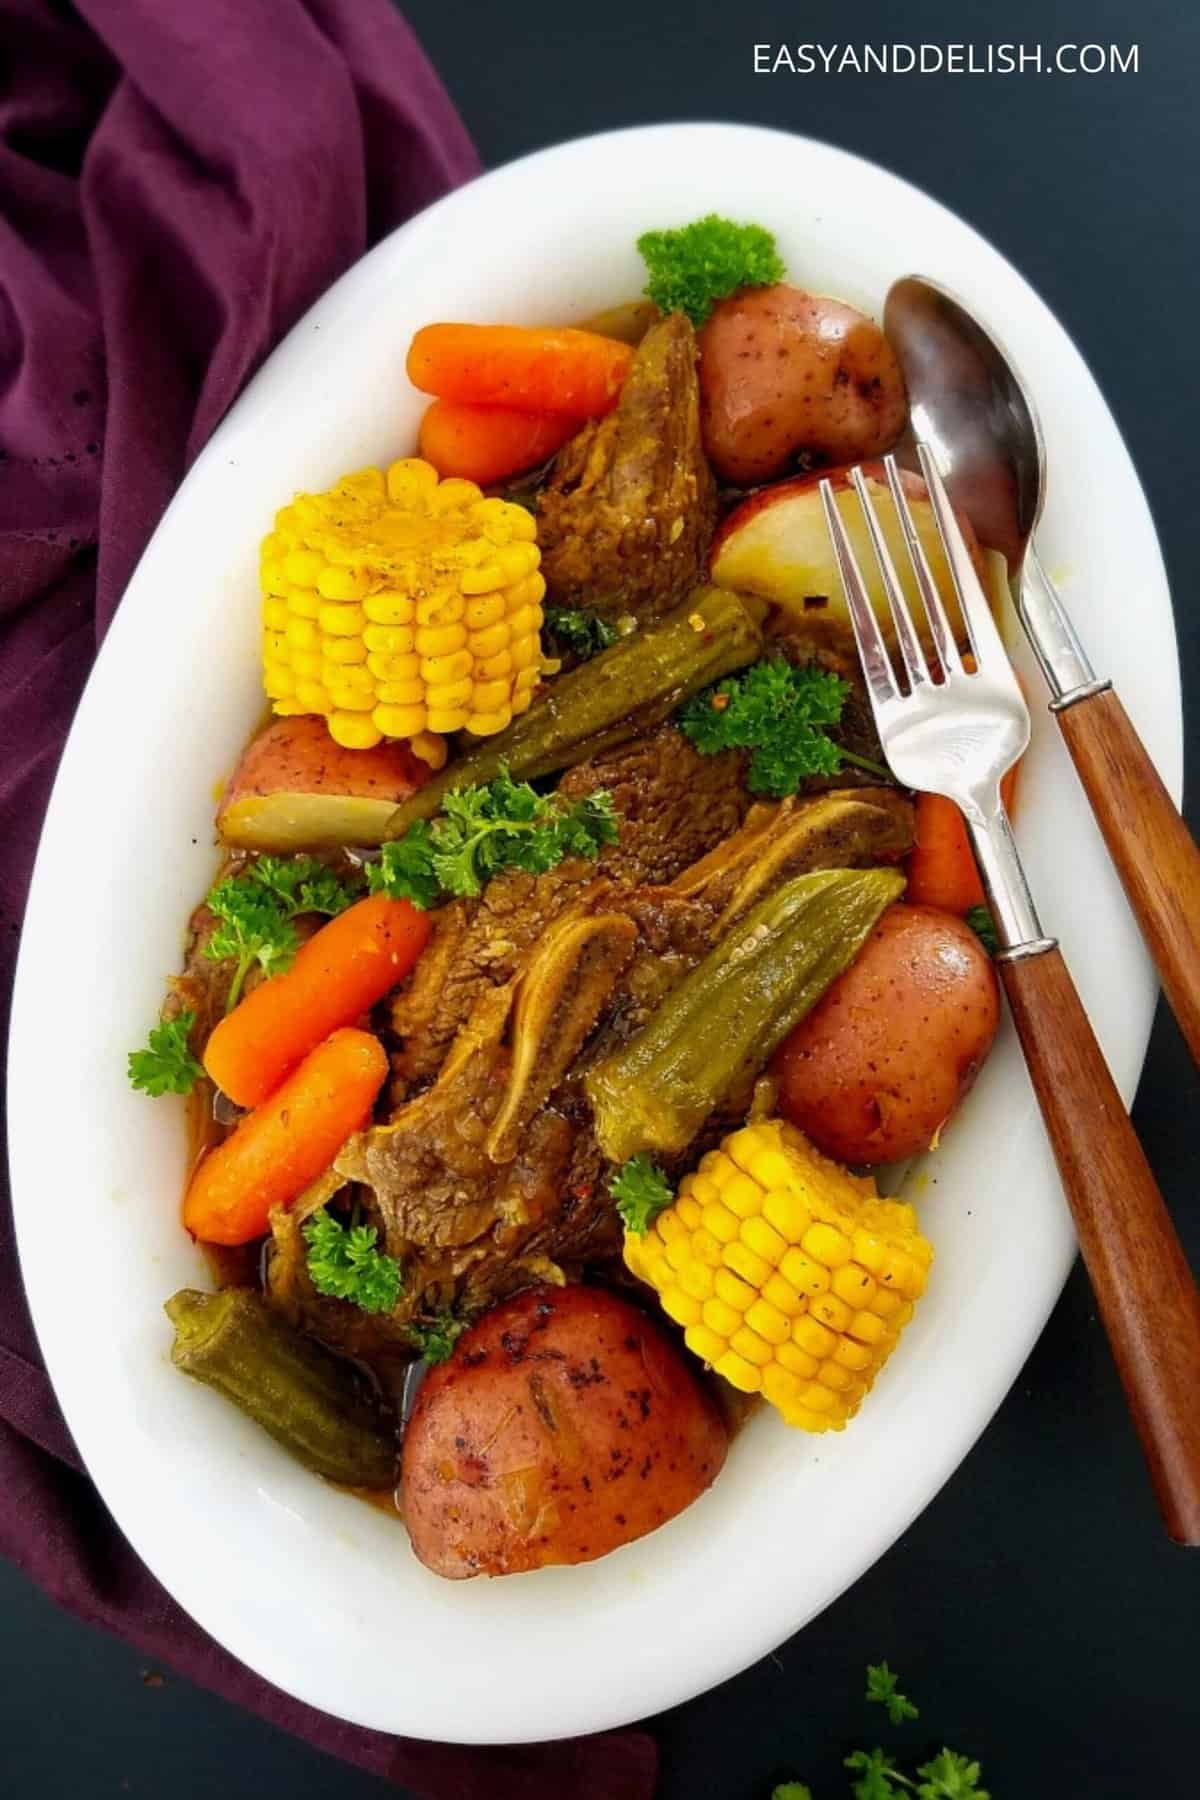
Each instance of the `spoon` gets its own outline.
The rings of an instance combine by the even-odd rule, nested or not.
[[[908,276],[893,284],[885,302],[884,329],[902,364],[910,399],[910,430],[898,458],[906,463],[914,439],[930,446],[952,498],[969,518],[981,542],[1005,555],[1016,610],[1051,692],[1050,704],[1194,1061],[1200,1062],[1200,853],[1108,678],[1098,678],[1035,548],[1034,535],[1046,492],[1045,442],[1032,400],[1003,348],[953,294],[924,277]]]

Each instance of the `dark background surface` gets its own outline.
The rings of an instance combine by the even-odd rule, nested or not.
[[[1200,703],[1199,575],[1192,415],[1198,389],[1191,331],[1200,312],[1200,242],[1196,230],[1200,14],[1184,3],[977,6],[969,0],[730,6],[711,0],[606,0],[581,12],[556,0],[407,0],[406,6],[489,165],[578,132],[670,118],[731,117],[806,131],[884,162],[966,216],[1023,270],[1076,338],[1108,397],[1143,478],[1165,548],[1176,605],[1189,722]],[[861,1703],[863,1665],[887,1656],[924,1709],[903,1736],[915,1748],[947,1741],[982,1758],[993,1800],[1132,1800],[1195,1795],[1200,1562],[1163,1541],[1086,1284],[1077,1270],[1047,1331],[994,1424],[954,1479],[890,1554],[804,1633],[744,1676],[655,1722],[663,1754],[662,1800],[768,1800],[773,1778],[803,1776],[822,1800],[847,1793],[839,1760],[849,1747],[877,1742],[881,1717]],[[323,1757],[58,1613],[13,1570],[0,1564],[0,1794],[255,1799],[282,1794],[352,1800],[396,1790]],[[1141,72],[1114,77],[754,77],[753,42],[1000,42],[1138,42]],[[1200,1214],[1190,1120],[1199,1085],[1169,1018],[1159,1015],[1134,1117],[1195,1262],[1200,1261]],[[396,1680],[421,1643],[397,1621]],[[1187,792],[1196,796],[1200,735],[1190,729]]]

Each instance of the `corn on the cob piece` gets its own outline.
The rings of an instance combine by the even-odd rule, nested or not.
[[[762,1120],[732,1133],[682,1181],[676,1200],[644,1235],[625,1234],[626,1266],[656,1289],[665,1311],[684,1327],[687,1346],[742,1392],[761,1392],[789,1424],[814,1432],[840,1429],[854,1415],[923,1291],[933,1253],[909,1205],[879,1198],[870,1179],[855,1177],[820,1155],[796,1129],[779,1120]]]
[[[497,732],[528,707],[541,671],[542,578],[535,522],[527,509],[484,495],[472,481],[439,479],[432,466],[416,457],[346,475],[325,493],[299,495],[280,511],[262,547],[264,682],[275,712],[324,714],[334,740],[349,748],[370,748],[386,737],[410,740],[415,751],[437,766],[446,758],[441,734],[463,729],[481,736]]]

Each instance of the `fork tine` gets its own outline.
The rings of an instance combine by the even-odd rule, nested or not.
[[[910,684],[913,688],[931,678],[912,618],[885,539],[869,495],[861,467],[857,465],[851,472],[851,481],[861,506],[874,553],[897,632],[897,637]]]
[[[941,539],[947,555],[961,612],[968,628],[978,671],[1008,668],[1008,659],[991,610],[968,551],[935,460],[925,443],[919,441],[916,446]]]
[[[928,621],[933,642],[944,676],[963,671],[952,628],[904,492],[899,468],[893,455],[884,457],[884,468]]]
[[[873,706],[877,709],[899,698],[892,667],[876,617],[836,504],[830,482],[822,478],[819,488],[828,531],[846,596],[857,646]]]

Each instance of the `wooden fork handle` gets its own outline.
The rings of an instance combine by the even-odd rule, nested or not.
[[[1075,1222],[1083,1255],[1170,1537],[1182,1544],[1200,1546],[1200,1295],[1160,1192],[1120,1098],[1058,947],[998,964]]]
[[[1196,1062],[1200,1065],[1200,853],[1117,695],[1110,689],[1069,704],[1057,713],[1062,733],[1159,974],[1165,994]]]

